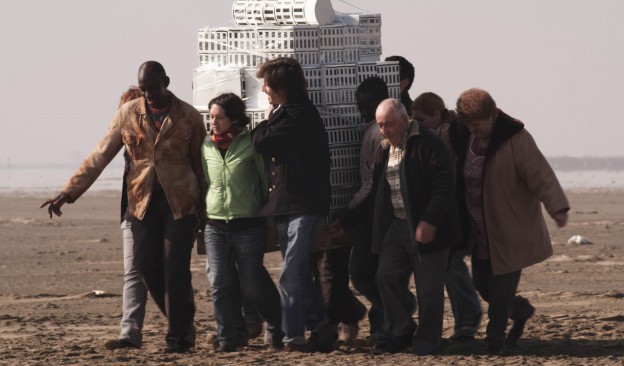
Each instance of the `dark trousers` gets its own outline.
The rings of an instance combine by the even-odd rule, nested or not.
[[[447,267],[449,255],[449,249],[444,249],[430,253],[418,253],[418,249],[414,244],[406,221],[394,219],[384,239],[380,254],[379,267],[376,274],[376,278],[383,304],[383,324],[380,335],[375,337],[380,344],[386,344],[398,351],[412,341],[413,351],[418,354],[429,354],[436,351],[440,344],[443,327],[444,305],[444,275]],[[409,281],[413,273],[417,296],[418,318],[419,323],[417,328],[412,316],[414,305],[411,300],[412,295],[409,289]]]
[[[168,321],[167,340],[173,340],[183,344],[191,345],[194,341],[191,335],[195,310],[191,280],[190,263],[192,249],[195,237],[194,230],[196,223],[195,215],[189,215],[175,221],[164,193],[160,192],[153,196],[143,220],[132,218],[132,230],[134,241],[134,263],[157,306],[166,317]]]
[[[486,341],[490,343],[500,345],[504,344],[509,317],[514,320],[526,318],[532,311],[532,307],[526,299],[516,295],[521,274],[520,270],[508,274],[498,275],[493,275],[491,263],[491,260],[478,259],[473,254],[472,261],[473,281],[476,289],[484,300],[488,303],[488,314],[489,320],[486,330]]]
[[[313,266],[316,281],[321,289],[321,294],[326,311],[329,318],[329,323],[335,325],[342,322],[347,324],[356,323],[363,318],[366,313],[366,308],[353,294],[349,287],[349,261],[351,248],[339,248],[335,249],[315,252],[312,258],[316,259],[316,266]]]
[[[354,241],[349,264],[349,270],[353,287],[365,297],[371,304],[368,314],[370,326],[371,335],[374,335],[377,330],[381,329],[382,315],[382,306],[381,299],[375,277],[379,263],[379,255],[371,253],[371,237],[370,232],[372,223],[367,223],[358,228],[359,232],[355,241]]]

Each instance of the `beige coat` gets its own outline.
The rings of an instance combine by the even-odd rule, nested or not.
[[[203,171],[201,165],[201,148],[206,132],[201,115],[196,109],[171,94],[173,99],[169,114],[165,119],[159,133],[147,117],[145,98],[138,98],[121,106],[110,124],[107,132],[62,191],[70,196],[72,202],[79,198],[91,185],[124,145],[131,159],[129,172],[127,176],[129,214],[139,219],[143,219],[151,197],[156,177],[163,187],[175,220],[196,212],[200,199],[200,186],[204,186]]]
[[[483,190],[483,202],[487,236],[489,243],[493,274],[498,275],[514,272],[540,262],[551,256],[553,252],[549,233],[542,212],[541,201],[551,217],[558,211],[570,208],[567,199],[552,169],[538,148],[530,133],[523,129],[501,144],[500,148],[491,156],[484,167]]]

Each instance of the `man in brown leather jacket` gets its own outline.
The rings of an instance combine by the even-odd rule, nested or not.
[[[192,325],[195,310],[192,294],[190,259],[198,213],[203,212],[201,195],[205,184],[201,166],[200,147],[206,134],[201,116],[196,109],[179,99],[167,89],[170,81],[162,65],[154,61],[147,61],[140,66],[138,73],[138,84],[143,96],[121,106],[110,124],[107,132],[58,196],[43,203],[41,207],[48,206],[49,214],[61,215],[60,208],[66,203],[73,203],[86,191],[124,145],[131,159],[127,179],[128,211],[131,217],[134,242],[134,256],[135,264],[155,302],[168,320],[165,352],[185,352],[194,345],[194,329]]]

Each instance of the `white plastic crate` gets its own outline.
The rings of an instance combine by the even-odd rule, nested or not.
[[[239,69],[235,68],[225,68],[204,67],[193,70],[193,107],[206,109],[209,101],[216,96],[222,93],[231,92],[237,95],[242,95],[241,84],[241,73]]]
[[[207,108],[207,104],[211,99],[220,94],[231,92],[241,97],[246,103],[248,108],[253,109],[260,109],[265,110],[268,106],[268,102],[266,94],[262,92],[263,80],[255,77],[256,69],[251,68],[229,67],[222,68],[210,67],[202,67],[194,70],[193,81],[193,105],[197,108]]]
[[[228,54],[226,53],[217,54],[211,53],[199,53],[198,55],[199,59],[199,63],[200,67],[204,66],[209,67],[225,67],[228,63]]]
[[[326,130],[334,129],[355,128],[361,128],[361,117],[356,105],[337,105],[335,106],[320,106],[319,109]]]
[[[228,49],[228,36],[229,30],[226,28],[211,28],[207,27],[198,30],[198,53],[227,53]]]
[[[360,52],[359,48],[345,48],[343,52],[343,59],[345,63],[355,63],[359,61],[360,59]]]
[[[332,49],[343,50],[345,47],[344,40],[344,25],[340,24],[333,24],[329,25],[321,26],[319,31],[320,41],[319,48],[322,50],[327,50]]]
[[[349,89],[357,87],[356,66],[355,64],[341,64],[339,65],[326,65],[322,67],[321,72],[323,80],[323,89]]]
[[[272,24],[284,25],[303,24],[326,24],[334,20],[335,16],[330,0],[236,0],[233,6],[232,11],[233,19],[239,25],[249,25]]]
[[[344,49],[326,49],[319,51],[319,58],[321,64],[339,64],[345,62],[344,53]]]
[[[308,96],[309,98],[315,105],[319,106],[323,104],[323,91],[321,90],[308,90]]]
[[[388,86],[389,97],[392,98],[399,99],[401,98],[400,93],[400,86],[390,86],[389,88]],[[406,111],[409,113],[411,113],[411,111]]]
[[[330,210],[337,210],[345,209],[347,205],[352,199],[355,194],[359,189],[359,182],[358,184],[338,187],[332,187],[331,192],[331,197]]]
[[[378,76],[384,80],[388,86],[396,86],[400,85],[400,69],[398,61],[378,61],[376,67]]]
[[[359,128],[351,128],[349,129],[341,129],[327,130],[326,133],[327,133],[330,146],[330,148],[336,145],[351,145],[361,143],[362,137],[362,130]]]
[[[333,105],[352,104],[356,104],[355,91],[355,87],[351,87],[347,89],[332,89],[323,91],[322,104],[325,105]]]
[[[359,144],[355,145],[342,147],[332,147],[330,150],[331,170],[338,170],[358,168],[359,169],[360,158],[361,150],[361,146]]]
[[[209,132],[211,128],[210,126],[210,122],[209,111],[210,110],[197,108],[202,117],[207,132]]]
[[[302,51],[319,51],[319,26],[294,26],[294,46],[295,50]]]
[[[323,90],[323,73],[320,67],[302,67],[306,81],[308,91],[313,90]]]
[[[338,170],[330,171],[330,181],[332,187],[351,186],[355,185],[360,183],[360,178],[359,169],[349,169],[345,170]]]

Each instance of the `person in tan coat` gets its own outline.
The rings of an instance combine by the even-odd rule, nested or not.
[[[473,281],[478,292],[489,305],[488,310],[489,321],[486,329],[487,353],[497,355],[505,354],[505,345],[513,346],[522,335],[526,321],[533,315],[535,308],[525,299],[516,295],[522,269],[547,259],[553,252],[549,234],[542,212],[542,203],[559,228],[565,226],[568,218],[569,203],[551,167],[522,123],[501,111],[489,93],[480,89],[471,89],[461,93],[456,106],[459,122],[449,128],[449,136],[457,157],[457,195],[463,222],[464,233],[472,247],[472,259]],[[514,324],[506,336],[508,318],[514,319]]]
[[[170,81],[162,65],[155,61],[147,61],[140,66],[138,73],[138,86],[144,96],[121,105],[104,136],[58,196],[44,202],[41,207],[48,206],[49,216],[62,214],[60,208],[66,203],[73,203],[91,186],[103,170],[124,146],[130,158],[129,170],[126,178],[128,206],[134,243],[134,263],[155,302],[168,320],[165,352],[186,353],[194,344],[194,329],[192,325],[195,310],[192,293],[190,259],[195,236],[193,231],[197,225],[197,215],[204,212],[201,197],[205,188],[200,151],[206,132],[201,116],[196,109],[179,99],[167,89]]]

